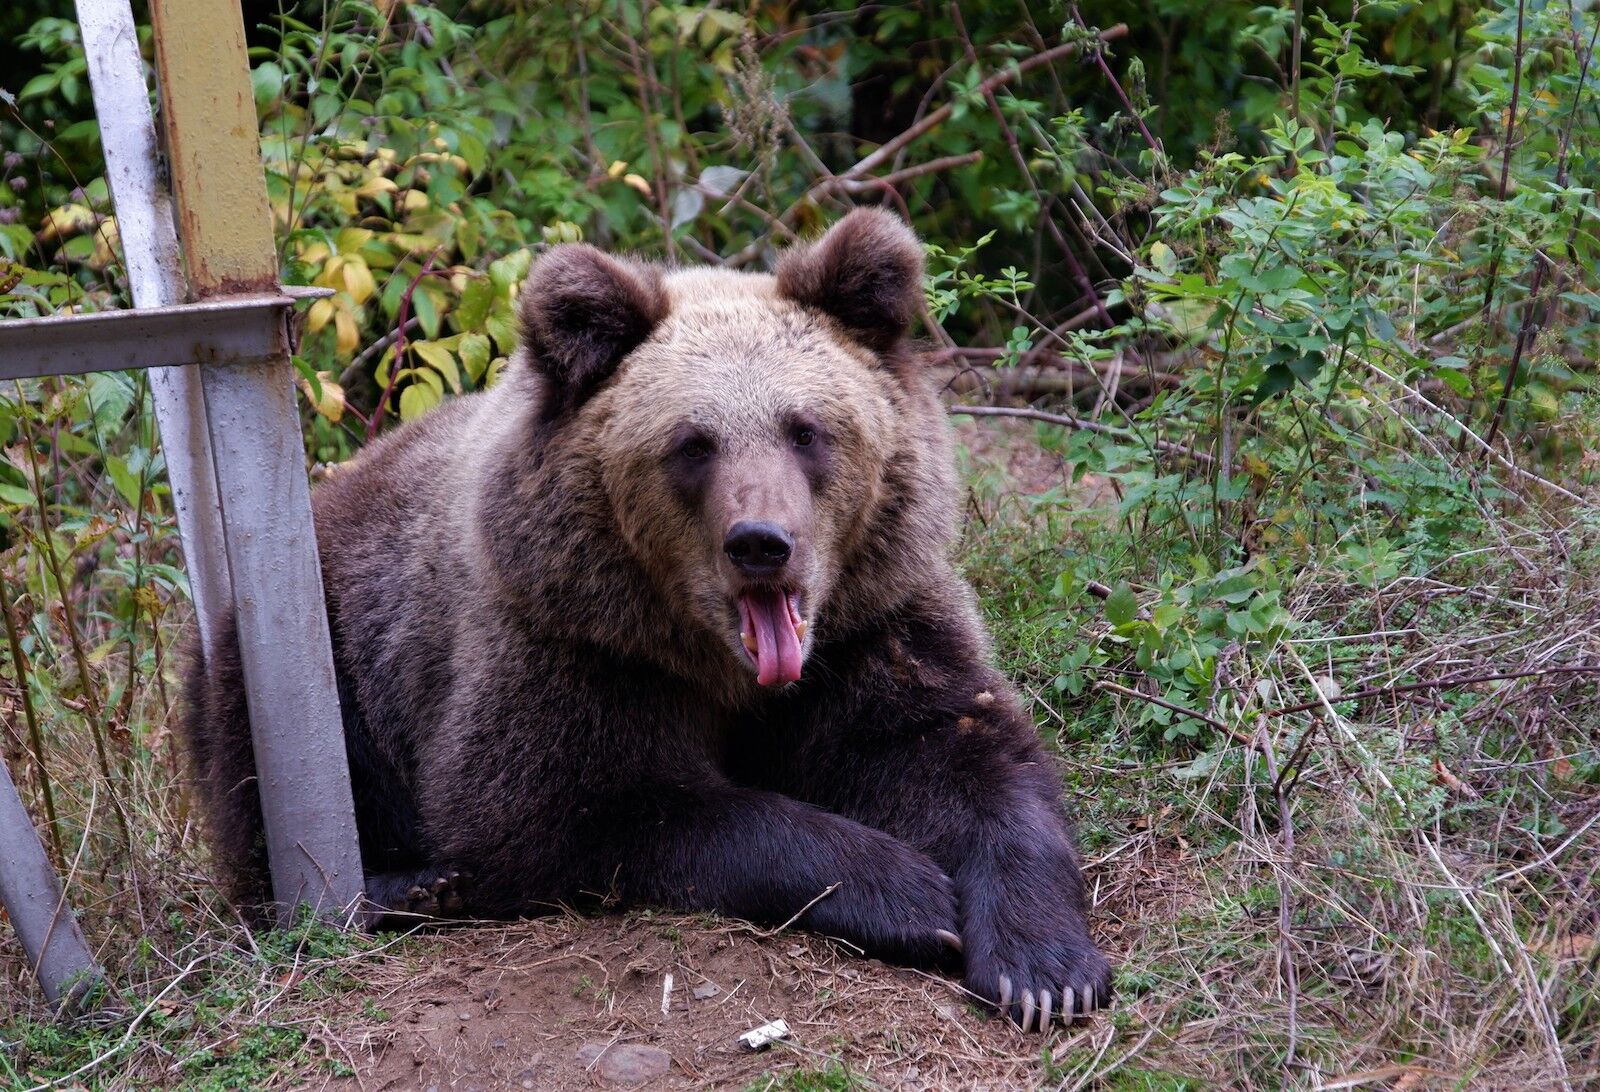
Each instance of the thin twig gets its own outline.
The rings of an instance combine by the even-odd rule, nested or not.
[[[20,641],[8,584],[0,573],[0,609],[3,613],[14,673],[23,707],[36,774],[49,826],[55,868],[59,871],[64,867],[64,848],[52,784],[31,691],[31,671]]]
[[[837,891],[843,885],[841,881],[834,883],[814,897],[784,923],[774,929],[763,931],[758,930],[756,935],[768,938],[780,934],[792,926],[811,909]]]
[[[1247,746],[1254,746],[1255,742],[1251,737],[1224,723],[1204,713],[1169,701],[1163,698],[1143,693],[1107,680],[1099,680],[1094,683],[1096,688],[1144,701],[1197,720]]]

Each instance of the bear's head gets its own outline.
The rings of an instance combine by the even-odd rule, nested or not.
[[[552,248],[531,271],[521,306],[527,363],[541,388],[535,426],[545,462],[567,468],[545,487],[604,494],[586,517],[603,523],[638,575],[626,595],[588,589],[611,603],[629,631],[613,637],[636,652],[660,640],[694,653],[699,672],[736,673],[770,687],[795,682],[818,638],[869,623],[929,582],[944,586],[954,498],[947,422],[919,357],[903,343],[922,294],[922,249],[909,229],[886,211],[853,211],[813,244],[794,247],[781,257],[775,276],[714,269],[667,269],[615,257],[583,244]],[[605,580],[622,580],[592,526],[580,533],[576,516],[571,530]],[[643,600],[655,618],[630,608]]]

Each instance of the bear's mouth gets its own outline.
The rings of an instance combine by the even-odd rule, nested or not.
[[[779,587],[759,586],[746,589],[737,599],[741,630],[741,643],[746,655],[757,670],[757,682],[763,686],[780,686],[800,680],[807,625],[800,613],[799,594]]]

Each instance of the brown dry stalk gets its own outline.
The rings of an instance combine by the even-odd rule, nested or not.
[[[28,729],[29,742],[38,783],[48,822],[52,853],[52,862],[59,873],[65,862],[62,837],[52,784],[36,713],[31,694],[31,672],[20,641],[19,633],[13,613],[13,606],[8,583],[0,574],[0,610],[3,614],[13,668]]]

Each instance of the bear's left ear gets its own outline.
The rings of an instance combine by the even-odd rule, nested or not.
[[[548,250],[534,265],[526,279],[520,302],[521,332],[533,368],[546,378],[545,416],[553,419],[582,404],[612,375],[623,358],[645,340],[666,315],[669,306],[657,268],[612,257],[588,244],[564,244]]]
[[[858,342],[881,353],[901,340],[918,310],[922,299],[923,251],[913,231],[896,216],[879,208],[862,208],[850,212],[815,243],[791,249],[780,258],[777,268],[778,294],[833,317]]]

